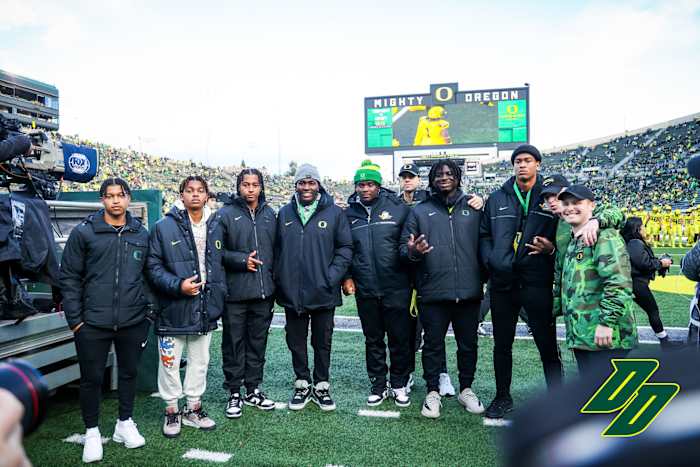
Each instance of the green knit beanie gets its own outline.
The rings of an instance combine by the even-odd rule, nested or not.
[[[362,181],[372,181],[380,185],[382,184],[382,178],[379,165],[375,164],[370,160],[368,159],[363,161],[360,168],[356,172],[354,178],[354,183],[356,184]]]

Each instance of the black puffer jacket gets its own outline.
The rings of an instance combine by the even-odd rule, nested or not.
[[[413,200],[410,204],[405,201],[403,194],[403,192],[396,195],[397,199],[398,199],[404,204],[410,207],[413,207],[419,203],[427,200],[430,196],[430,192],[426,190],[420,189],[416,189],[413,195]]]
[[[157,335],[187,335],[204,334],[217,328],[216,322],[223,312],[226,290],[225,274],[223,264],[223,239],[220,213],[212,213],[207,222],[206,260],[207,278],[203,292],[195,296],[186,296],[181,291],[181,284],[183,280],[196,275],[201,277],[196,247],[187,212],[175,206],[155,226],[150,237],[150,247],[147,262],[147,271],[158,301],[158,311],[155,329]]]
[[[661,262],[654,254],[652,248],[640,239],[632,239],[627,242],[626,246],[629,254],[631,266],[631,274],[633,279],[638,278],[646,279],[648,281],[653,280],[657,271],[662,269]]]
[[[527,219],[523,219],[523,210],[513,188],[514,176],[505,182],[500,189],[491,194],[487,201],[482,219],[480,232],[481,240],[480,245],[482,261],[490,273],[492,290],[508,290],[516,283],[525,286],[551,288],[553,283],[554,261],[555,255],[538,254],[528,255],[529,250],[524,243],[532,243],[535,235],[549,239],[555,245],[558,217],[544,210],[540,197],[542,186],[542,177],[538,176],[531,193]],[[516,256],[514,252],[514,240],[522,222],[522,235]]]
[[[321,196],[316,211],[304,227],[297,211],[297,204],[295,196],[279,210],[275,252],[275,280],[277,288],[277,303],[284,308],[296,310],[300,314],[308,311],[330,309],[341,305],[340,284],[348,269],[352,260],[352,239],[347,218],[341,209],[335,205],[331,197],[321,187]]]
[[[219,211],[223,228],[224,242],[224,264],[226,268],[226,278],[228,291],[227,300],[234,302],[268,298],[273,296],[275,289],[273,277],[274,255],[274,246],[277,221],[275,212],[265,201],[262,193],[255,213],[251,213],[244,199],[239,197],[233,198],[226,203]],[[255,257],[264,264],[257,266],[257,273],[247,271],[247,257],[254,251],[258,252]]]
[[[385,304],[392,307],[407,307],[410,295],[409,267],[402,263],[399,251],[401,233],[405,221],[410,211],[409,207],[401,202],[394,192],[382,188],[378,197],[369,208],[361,203],[357,194],[350,196],[346,213],[350,226],[353,242],[353,257],[349,275],[356,282],[357,296],[363,298],[382,298]]]
[[[442,195],[434,194],[426,201],[420,203],[412,209],[404,225],[401,242],[401,252],[403,256],[417,263],[416,278],[416,286],[419,300],[430,303],[444,301],[481,300],[482,296],[482,269],[479,258],[479,227],[482,213],[468,206],[470,196],[460,192],[450,213]],[[407,242],[411,233],[416,238],[421,235],[425,235],[427,241],[434,249],[424,256],[409,257]]]
[[[148,252],[148,233],[139,220],[133,217],[127,211],[127,222],[120,233],[104,221],[104,209],[96,213],[89,216],[73,229],[70,234],[62,255],[60,281],[63,298],[63,307],[68,325],[72,328],[81,322],[100,328],[116,329],[136,325],[144,320],[149,307],[144,269]]]

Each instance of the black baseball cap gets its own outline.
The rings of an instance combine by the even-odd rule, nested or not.
[[[409,173],[415,176],[418,176],[419,174],[417,165],[414,163],[407,163],[402,166],[399,172],[399,176],[401,176],[405,173]]]
[[[591,201],[595,201],[595,197],[593,193],[589,188],[584,185],[570,185],[563,191],[558,195],[558,199],[562,199],[568,196],[571,196],[580,200],[587,199]]]
[[[543,187],[541,192],[542,196],[549,195],[556,195],[560,192],[562,188],[569,187],[570,185],[569,181],[561,174],[555,174],[544,178],[542,185]]]

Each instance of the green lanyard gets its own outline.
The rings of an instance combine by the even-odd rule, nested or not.
[[[528,191],[525,200],[523,198],[518,187],[516,182],[514,182],[513,187],[517,198],[523,208],[525,216],[529,215],[528,214],[528,210],[530,199],[530,197],[532,190]]]

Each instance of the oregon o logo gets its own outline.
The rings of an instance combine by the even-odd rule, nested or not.
[[[584,255],[582,251],[581,251],[576,254],[576,259],[577,261],[581,261],[582,260]]]
[[[133,253],[133,258],[137,261],[141,261],[143,256],[143,252],[140,250],[135,250]]]
[[[513,114],[518,113],[519,109],[518,105],[516,104],[511,104],[506,107],[506,112],[509,114]]]
[[[218,238],[215,242],[215,246],[218,250],[222,249],[222,244],[221,240],[218,240]]]
[[[436,100],[440,102],[444,102],[451,101],[454,95],[452,88],[444,86],[435,89],[434,96]]]
[[[90,162],[88,158],[84,154],[78,153],[74,153],[69,156],[68,161],[69,168],[76,174],[85,174],[90,168]]]
[[[318,222],[318,227],[322,229],[328,228],[327,227],[327,222],[323,220]]]

